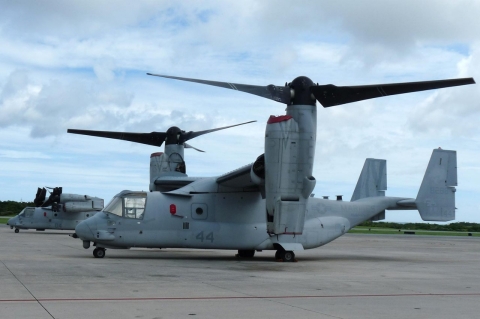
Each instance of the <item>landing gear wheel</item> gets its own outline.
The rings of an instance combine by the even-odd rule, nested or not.
[[[294,262],[295,260],[295,255],[293,251],[285,251],[277,250],[275,257],[277,260],[281,260],[285,262]]]
[[[291,262],[295,261],[295,255],[293,251],[284,251],[282,255],[282,259],[286,262]]]
[[[17,233],[19,233],[19,229],[17,227],[14,232]]]
[[[95,248],[93,251],[93,256],[96,258],[103,258],[105,255],[105,248]]]
[[[238,250],[237,257],[246,258],[253,258],[255,253],[255,250]]]

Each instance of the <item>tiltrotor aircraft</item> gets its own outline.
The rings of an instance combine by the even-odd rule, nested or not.
[[[217,86],[246,92],[286,104],[286,115],[271,116],[266,124],[265,151],[253,163],[217,177],[195,178],[185,174],[183,155],[186,140],[195,136],[193,132],[187,133],[176,128],[169,133],[129,133],[70,130],[68,132],[119,139],[159,146],[165,141],[165,153],[153,153],[150,162],[150,192],[122,191],[98,214],[78,224],[75,230],[77,236],[82,239],[84,248],[89,248],[92,241],[96,247],[93,253],[96,258],[104,257],[106,248],[118,249],[136,247],[161,248],[193,248],[238,250],[238,257],[254,257],[255,251],[276,250],[276,260],[295,261],[294,251],[319,247],[335,239],[363,221],[384,219],[386,210],[418,210],[424,221],[449,221],[455,218],[455,188],[457,184],[456,151],[434,149],[416,198],[386,197],[386,160],[367,159],[350,202],[315,198],[310,196],[317,180],[312,176],[316,137],[316,101],[327,107],[383,96],[476,83],[472,78],[419,82],[355,86],[315,85],[309,78],[301,76],[284,86],[256,86],[149,74],[157,76]]]
[[[36,207],[26,207],[16,216],[8,220],[7,224],[18,233],[20,229],[35,229],[38,231],[42,231],[46,229],[67,230],[74,230],[78,223],[94,215],[104,208],[104,200],[100,198],[86,195],[68,194],[62,192],[62,187],[54,187],[49,196],[46,200],[47,188],[38,188],[34,203]]]

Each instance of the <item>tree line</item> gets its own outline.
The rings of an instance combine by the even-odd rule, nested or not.
[[[15,215],[17,214],[26,207],[33,207],[36,205],[32,202],[26,202],[6,201],[0,201],[0,216],[11,215]]]
[[[389,228],[407,230],[424,230],[439,231],[480,232],[480,224],[465,222],[457,222],[444,225],[424,223],[404,223],[406,224],[390,222],[377,222],[367,221],[360,224],[359,226]],[[15,215],[17,214],[26,207],[33,207],[36,205],[32,202],[1,201],[0,202],[0,216],[11,215]]]
[[[458,222],[442,225],[437,224],[421,223],[407,223],[381,222],[377,222],[367,221],[360,224],[359,226],[364,226],[373,228],[376,227],[389,228],[407,230],[419,230],[442,231],[447,231],[470,232],[480,232],[480,224],[476,223],[464,222]]]

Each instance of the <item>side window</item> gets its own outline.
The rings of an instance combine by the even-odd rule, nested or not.
[[[25,217],[28,218],[33,218],[35,208],[26,208],[25,211]]]
[[[139,219],[143,219],[143,216],[146,203],[146,198],[140,195],[140,196],[125,197],[124,200],[124,217],[129,218]]]

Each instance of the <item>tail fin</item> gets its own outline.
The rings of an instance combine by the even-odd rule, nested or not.
[[[386,160],[378,159],[374,159],[368,158],[366,160],[358,181],[356,187],[352,196],[351,201],[354,201],[363,198],[370,197],[385,196],[385,190],[387,189],[386,166]],[[385,219],[385,209],[369,219],[372,221],[376,221]]]
[[[426,221],[449,221],[455,219],[455,186],[457,186],[457,170],[456,151],[438,149],[434,149],[415,202],[422,219]]]
[[[368,158],[366,160],[359,178],[353,194],[351,200],[354,201],[359,199],[368,197],[385,196],[385,190],[387,189],[386,166],[386,160]]]

